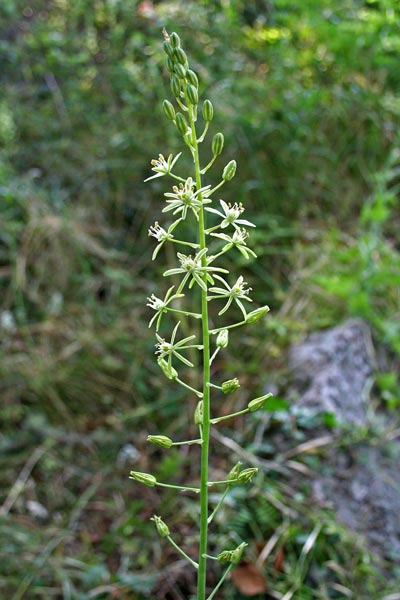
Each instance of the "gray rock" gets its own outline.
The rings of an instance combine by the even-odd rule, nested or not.
[[[312,334],[303,343],[292,346],[289,352],[289,366],[293,375],[291,393],[297,396],[296,405],[312,407],[318,412],[333,412],[338,422],[361,424],[366,423],[366,400],[371,385],[374,366],[374,352],[371,340],[371,333],[367,324],[361,320],[352,319],[339,326]]]

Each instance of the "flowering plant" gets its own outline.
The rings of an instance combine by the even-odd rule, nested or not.
[[[148,441],[164,449],[183,444],[199,444],[201,448],[200,482],[197,487],[178,486],[158,481],[152,474],[131,471],[130,478],[150,487],[158,486],[199,493],[200,507],[199,548],[196,560],[190,556],[174,541],[168,526],[159,516],[152,517],[158,534],[169,541],[197,571],[197,600],[206,600],[206,590],[207,560],[215,560],[227,566],[214,590],[207,596],[207,600],[212,599],[233,567],[239,562],[247,544],[243,542],[235,548],[221,550],[217,556],[208,555],[208,528],[232,486],[248,484],[258,472],[256,468],[242,468],[241,463],[236,463],[223,481],[209,481],[209,447],[211,426],[230,418],[262,409],[270,394],[251,400],[243,411],[220,417],[213,417],[210,402],[212,389],[225,394],[234,392],[240,385],[237,377],[218,384],[211,382],[210,367],[219,352],[228,346],[230,329],[259,321],[270,309],[264,306],[247,313],[246,304],[252,301],[249,288],[241,275],[227,282],[229,271],[216,265],[217,258],[236,248],[246,260],[257,255],[246,245],[249,234],[246,228],[256,226],[242,216],[244,208],[240,202],[231,204],[219,199],[219,209],[212,207],[212,195],[226,183],[232,180],[236,171],[236,161],[230,160],[223,170],[220,181],[216,186],[204,185],[202,179],[224,148],[224,135],[216,132],[211,142],[212,158],[205,167],[201,167],[199,147],[205,140],[214,112],[212,102],[206,98],[202,104],[203,132],[199,135],[197,129],[199,103],[197,74],[191,69],[177,33],[169,34],[164,30],[164,44],[167,68],[170,75],[171,89],[179,111],[166,99],[162,104],[166,116],[176,127],[192,157],[194,170],[187,179],[176,174],[174,170],[182,153],[166,158],[161,154],[151,164],[155,174],[147,179],[170,177],[179,183],[165,194],[166,204],[161,213],[171,213],[177,219],[163,227],[157,221],[148,232],[158,243],[153,253],[153,261],[165,243],[191,247],[192,254],[177,253],[178,266],[164,271],[164,277],[181,276],[179,286],[170,286],[162,300],[153,294],[148,299],[148,306],[155,311],[149,326],[155,326],[157,360],[161,370],[168,379],[186,388],[198,398],[193,420],[199,429],[199,438],[177,442],[164,435],[148,435]],[[194,365],[185,354],[189,349],[202,353],[202,388],[196,390],[180,377],[178,369],[183,366],[193,369]],[[210,329],[209,304],[215,300],[225,303],[218,313],[220,317],[235,305],[241,314],[240,321]],[[195,333],[179,340],[180,318],[201,319],[201,339],[197,341]],[[182,301],[194,286],[199,289],[201,299],[198,313],[182,309]],[[195,233],[194,240],[179,239],[179,228],[183,221],[191,221]],[[208,492],[212,486],[224,486],[218,504],[210,512]],[[176,317],[177,321],[173,327],[170,336],[164,337],[159,334],[164,316]],[[214,224],[208,225],[206,217],[213,219]]]

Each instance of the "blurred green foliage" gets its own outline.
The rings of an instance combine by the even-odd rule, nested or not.
[[[215,126],[223,125],[227,145],[219,166],[235,155],[239,166],[229,200],[243,201],[259,227],[252,236],[261,261],[247,267],[246,280],[255,281],[259,302],[272,304],[274,314],[238,358],[232,350],[226,368],[245,358],[248,370],[247,388],[259,392],[266,378],[251,357],[267,340],[265,370],[279,374],[284,365],[284,351],[291,339],[318,326],[329,326],[351,314],[369,319],[379,340],[399,354],[399,174],[400,72],[398,68],[400,6],[398,0],[226,0],[222,1],[54,0],[2,0],[0,7],[0,253],[1,503],[10,495],[13,484],[36,447],[45,450],[0,525],[2,571],[0,595],[9,598],[144,598],[172,558],[143,543],[159,499],[151,491],[137,499],[125,479],[132,462],[146,471],[147,451],[141,431],[157,432],[159,422],[169,423],[170,435],[187,427],[187,415],[180,408],[181,395],[164,387],[152,358],[153,346],[146,324],[145,297],[154,291],[147,230],[160,199],[161,185],[144,186],[151,158],[175,151],[175,135],[162,115],[161,100],[169,95],[161,42],[161,28],[176,29],[191,52],[203,92],[208,93],[216,109]],[[335,585],[352,586],[356,595],[373,597],[386,586],[370,565],[370,555],[360,554],[358,564],[348,562],[355,545],[330,519],[318,539],[312,582],[299,583],[299,598],[334,598],[336,592],[327,591],[326,561],[337,564]],[[270,561],[265,567],[280,592],[292,584],[301,550],[300,540],[323,514],[308,514],[301,502],[291,503],[297,524],[288,522],[286,571],[278,572]],[[252,502],[245,510],[239,497],[237,507],[243,527],[262,528],[264,536],[278,528],[282,516]],[[398,407],[397,374],[392,366],[377,382],[383,399],[392,410]],[[160,473],[192,468],[184,456],[159,456]],[[177,582],[169,583],[169,598],[178,598],[174,585],[190,594],[190,583],[178,572]],[[176,512],[172,499],[165,497],[166,512]],[[30,501],[46,507],[47,515],[40,515]],[[333,528],[342,550],[330,543]],[[186,523],[186,539],[190,538],[190,523]]]

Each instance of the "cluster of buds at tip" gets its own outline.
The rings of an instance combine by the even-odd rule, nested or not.
[[[229,563],[236,565],[240,560],[243,554],[245,548],[248,544],[243,541],[238,547],[231,551],[225,550],[218,554],[217,559],[219,562],[224,564]]]
[[[240,386],[239,380],[237,378],[233,378],[222,383],[221,385],[222,393],[227,394],[231,393],[239,388]]]
[[[264,405],[267,399],[271,397],[273,393],[268,393],[258,398],[251,400],[248,404],[248,408],[249,412],[255,412],[261,409]]]
[[[253,467],[251,468],[247,468],[239,472],[238,476],[237,477],[237,482],[241,484],[245,484],[249,483],[258,472],[258,468]]]
[[[223,329],[218,333],[216,343],[217,347],[222,349],[227,347],[228,346],[229,338],[229,332],[227,329]]]
[[[150,520],[152,520],[155,524],[157,531],[157,532],[160,536],[161,537],[167,537],[170,535],[170,531],[166,523],[162,520],[160,516],[158,516],[154,515]]]
[[[270,310],[270,309],[266,304],[266,306],[256,309],[248,313],[246,319],[246,323],[250,324],[258,321],[262,319]]]
[[[168,449],[169,448],[173,445],[173,442],[169,437],[161,435],[148,435],[147,440],[149,442],[159,447]]]
[[[154,487],[157,485],[157,481],[155,477],[153,475],[146,473],[141,472],[131,471],[129,477],[131,479],[132,479],[149,487]]]

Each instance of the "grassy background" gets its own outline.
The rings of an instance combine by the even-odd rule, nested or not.
[[[372,324],[376,340],[387,349],[387,365],[377,380],[374,399],[398,421],[398,359],[400,344],[398,202],[400,163],[399,31],[400,7],[397,0],[342,0],[187,2],[146,2],[114,0],[39,1],[3,0],[0,7],[0,330],[1,567],[0,596],[8,599],[189,598],[194,583],[169,547],[161,549],[148,518],[159,511],[161,501],[154,489],[140,489],[127,480],[128,469],[153,470],[161,478],[195,476],[192,459],[180,452],[160,453],[145,444],[146,432],[190,432],[191,405],[182,410],[188,398],[160,379],[153,355],[153,338],[147,327],[146,296],[157,290],[160,272],[152,263],[147,228],[159,214],[163,180],[143,186],[151,158],[177,150],[177,136],[162,114],[161,103],[169,94],[160,34],[162,26],[178,31],[200,79],[200,92],[210,97],[215,107],[214,131],[224,131],[227,146],[219,166],[234,156],[238,162],[238,174],[228,190],[232,200],[243,201],[258,227],[252,237],[259,261],[243,268],[260,304],[271,304],[272,317],[232,348],[222,368],[239,375],[244,355],[247,364],[237,408],[271,381],[284,389],[286,347],[307,331],[336,324],[348,316],[361,316]],[[399,575],[391,564],[389,577],[376,570],[379,563],[358,539],[338,525],[330,511],[308,507],[306,482],[295,493],[277,473],[268,471],[258,482],[250,498],[235,494],[219,527],[224,536],[249,537],[251,560],[274,533],[280,531],[279,541],[264,565],[271,599],[292,588],[296,598],[378,598],[398,589]],[[192,501],[167,494],[162,499],[163,513],[173,528],[176,522],[189,550],[195,541]],[[267,427],[280,428],[295,444],[309,438],[315,423],[298,417],[283,403]],[[256,421],[239,423],[234,440],[272,460],[280,449],[254,439],[254,429],[263,425]],[[323,525],[310,555],[302,553],[303,544],[318,523]],[[232,451],[225,447],[214,467],[223,470],[232,461]],[[225,598],[244,598],[232,583],[225,588]],[[304,466],[317,469],[318,456],[303,458]],[[344,432],[344,444],[355,441]]]

